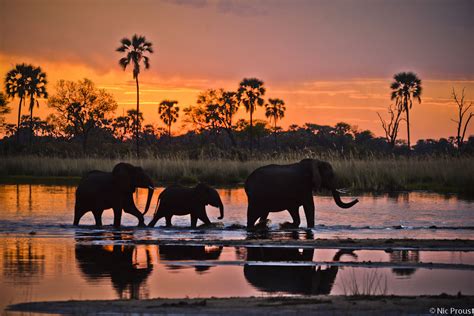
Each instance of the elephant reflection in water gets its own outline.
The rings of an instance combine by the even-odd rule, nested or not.
[[[141,293],[142,288],[153,268],[151,257],[149,249],[144,248],[145,256],[144,262],[140,262],[138,254],[139,247],[132,245],[107,245],[103,246],[97,245],[86,245],[76,244],[75,253],[77,262],[82,273],[87,279],[94,280],[102,278],[110,278],[114,288],[121,299],[138,299],[145,298],[146,294]]]
[[[420,260],[419,251],[415,250],[399,250],[395,251],[391,251],[389,254],[390,258],[390,262],[403,264],[404,263],[409,263],[413,264],[415,263],[419,263]],[[398,276],[408,278],[416,272],[417,268],[392,268],[392,272]]]
[[[181,261],[190,260],[195,261],[218,260],[222,252],[223,248],[222,246],[198,246],[176,245],[159,245],[159,256],[161,261]],[[211,268],[210,266],[194,265],[196,272],[201,273],[207,271]],[[170,269],[177,270],[186,268],[186,266],[181,266],[169,264],[165,266]]]
[[[267,265],[250,265],[246,264],[244,267],[244,275],[248,282],[258,289],[267,292],[283,292],[291,294],[320,295],[326,295],[330,293],[337,275],[339,267],[333,266],[323,269],[319,266],[295,266]],[[314,254],[314,249],[280,248],[254,247],[249,247],[247,250],[247,261],[255,261],[270,262],[281,261],[285,262],[292,261],[298,261],[311,262]],[[333,256],[333,261],[338,262],[342,256],[346,254],[355,258],[357,257],[352,250],[340,250]]]

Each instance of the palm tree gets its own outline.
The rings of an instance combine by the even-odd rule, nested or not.
[[[123,38],[121,41],[121,46],[115,50],[127,54],[122,58],[118,61],[120,65],[124,71],[131,62],[133,65],[133,78],[136,82],[137,98],[137,105],[136,112],[137,116],[136,135],[136,145],[137,157],[139,157],[139,137],[140,121],[138,115],[140,113],[139,108],[139,83],[138,78],[140,71],[141,63],[143,62],[145,69],[149,69],[150,65],[149,62],[149,58],[145,53],[153,53],[152,44],[151,42],[148,42],[144,36],[139,36],[135,34],[131,40],[127,38]]]
[[[33,133],[33,112],[35,103],[38,108],[39,104],[37,98],[47,98],[48,94],[46,90],[46,86],[47,82],[46,75],[41,69],[40,67],[30,67],[32,68],[27,70],[29,71],[26,87],[26,94],[30,99],[29,109],[30,111],[30,144],[32,139]]]
[[[271,99],[273,98],[269,98],[269,103],[265,105],[266,110],[265,115],[268,118],[274,122],[274,129],[275,145],[277,148],[277,121],[283,118],[286,110],[285,104],[283,100],[277,98]]]
[[[413,99],[417,99],[420,104],[421,102],[421,96],[422,92],[421,79],[419,79],[415,73],[409,72],[402,72],[394,75],[394,81],[391,85],[392,92],[391,99],[396,100],[397,106],[402,107],[402,110],[406,112],[407,130],[408,146],[408,150],[411,151],[410,136],[410,130],[409,111],[412,107]]]
[[[253,114],[257,106],[263,106],[264,102],[263,97],[266,91],[263,86],[264,82],[256,78],[244,78],[240,83],[237,95],[239,102],[245,106],[247,112],[250,112],[249,141],[250,139],[250,152],[253,148]]]
[[[8,72],[5,78],[5,89],[7,97],[12,98],[18,97],[20,99],[19,104],[18,114],[17,131],[17,142],[19,142],[19,133],[21,117],[21,109],[23,101],[26,96],[27,73],[29,68],[33,66],[22,63],[23,64],[18,64],[12,69]]]
[[[160,118],[165,124],[168,128],[168,134],[171,141],[171,125],[176,122],[178,117],[179,117],[179,107],[175,105],[179,104],[178,103],[178,101],[172,100],[164,100],[159,104],[158,113],[160,114]]]

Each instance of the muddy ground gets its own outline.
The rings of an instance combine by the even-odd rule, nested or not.
[[[271,297],[229,298],[179,299],[122,300],[102,301],[73,301],[24,303],[10,306],[7,311],[37,312],[44,313],[85,315],[114,313],[121,314],[154,314],[233,315],[260,315],[264,314],[279,315],[303,315],[307,314],[352,315],[411,315],[416,314],[431,315],[472,315],[474,307],[474,296],[455,296],[441,295],[436,296],[401,297],[397,296],[363,296],[359,297],[345,296],[316,296],[294,297]]]

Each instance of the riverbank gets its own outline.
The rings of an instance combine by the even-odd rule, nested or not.
[[[9,306],[8,311],[32,312],[62,314],[79,314],[83,315],[103,313],[124,314],[188,314],[211,315],[259,315],[263,314],[292,315],[321,313],[335,315],[379,315],[442,314],[441,309],[449,310],[446,314],[455,315],[457,309],[459,315],[465,315],[467,310],[471,311],[474,306],[474,296],[449,296],[444,294],[437,296],[316,296],[292,297],[260,297],[238,298],[195,298],[171,299],[127,300],[81,301],[67,301],[23,303]]]
[[[225,160],[194,160],[174,158],[164,159],[153,159],[129,160],[98,158],[79,158],[75,159],[44,157],[27,156],[23,157],[3,157],[0,161],[0,183],[16,183],[77,184],[83,174],[91,170],[111,170],[115,164],[121,161],[127,161],[133,164],[142,166],[152,177],[157,185],[166,185],[172,183],[193,184],[199,182],[205,182],[217,186],[241,186],[252,171],[261,166],[271,164],[286,164],[299,161],[293,158],[269,160],[251,160],[247,161]],[[457,193],[474,195],[474,161],[470,158],[428,158],[345,159],[325,159],[331,162],[339,178],[341,187],[347,187],[354,191],[369,192],[382,192],[406,190],[426,190],[443,193]]]

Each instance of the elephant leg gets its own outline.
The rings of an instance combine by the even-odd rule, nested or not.
[[[155,214],[152,220],[148,225],[148,227],[154,227],[158,221],[160,219],[165,216],[160,214]]]
[[[191,228],[196,228],[197,224],[198,217],[194,214],[191,214]]]
[[[311,196],[306,203],[303,204],[303,206],[306,218],[308,228],[314,228],[315,222],[315,207],[313,199],[313,197]]]
[[[126,212],[136,217],[138,220],[139,221],[138,226],[142,226],[140,227],[146,226],[144,222],[144,217],[142,213],[137,209],[135,205],[134,205],[129,209],[125,209]]]
[[[291,208],[288,210],[291,216],[293,221],[293,225],[296,227],[299,227],[301,221],[300,220],[299,211],[299,207],[294,207],[296,208]]]
[[[78,226],[80,221],[80,220],[85,213],[85,212],[81,211],[83,210],[78,210],[77,206],[75,209],[74,215],[74,219],[73,224],[74,226]]]
[[[256,210],[254,207],[249,204],[247,211],[247,228],[253,228],[257,219],[261,216],[260,215]]]
[[[167,215],[166,218],[166,225],[167,227],[171,227],[172,225],[172,223],[171,218],[172,220],[172,215]]]
[[[210,225],[211,223],[211,221],[209,219],[205,210],[205,208],[199,212],[198,218],[202,221],[207,225]]]
[[[96,226],[101,227],[102,225],[102,210],[97,210],[93,211],[94,219],[95,217]]]
[[[120,227],[121,225],[122,209],[117,207],[115,208],[113,208],[114,214],[114,227]]]

